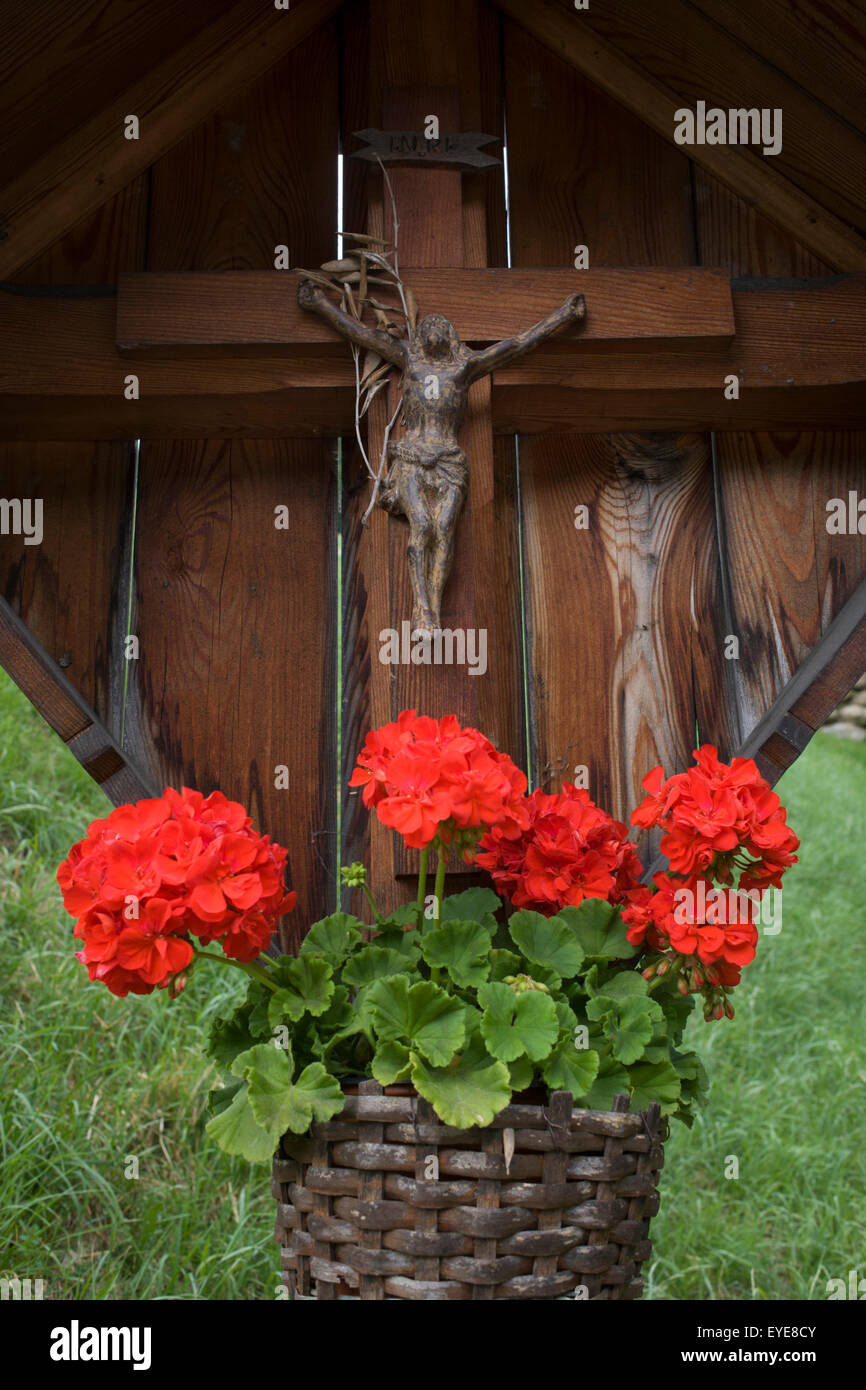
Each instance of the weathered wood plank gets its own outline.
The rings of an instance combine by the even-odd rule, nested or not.
[[[413,268],[413,261],[401,256],[401,273],[416,295],[420,313],[439,311],[452,320],[462,338],[482,344],[513,335],[544,315],[579,288],[587,297],[588,312],[579,343],[635,342],[654,347],[669,342],[691,350],[720,348],[729,344],[736,330],[729,277],[711,269],[629,270],[603,268],[584,271],[547,269],[535,271],[450,268],[447,277],[431,268]],[[345,354],[345,345],[325,323],[298,306],[296,277],[275,272],[259,274],[182,275],[121,275],[117,303],[117,346],[125,352],[246,346],[297,352],[313,347],[330,349],[334,356]],[[444,243],[430,235],[431,247],[456,255],[460,249],[452,239]],[[392,170],[391,182],[403,189],[405,179],[417,171]],[[409,249],[412,224],[401,225],[401,238]],[[450,171],[423,170],[423,179],[428,180]],[[421,106],[433,104],[435,93],[422,94]],[[441,200],[431,200],[443,212]]]
[[[721,595],[708,441],[698,436],[636,434],[520,439],[520,477],[528,613],[527,664],[533,719],[533,781],[553,791],[586,767],[589,795],[625,821],[640,796],[640,780],[657,761],[688,761],[697,723],[706,727],[717,701],[722,658]],[[688,260],[692,253],[687,160],[513,24],[506,25],[512,247],[516,256],[535,262],[554,259],[581,242],[596,267],[614,257],[636,263]],[[713,719],[724,742],[731,742],[723,708]],[[604,169],[603,194],[584,173]],[[610,356],[609,372],[616,375],[618,354]],[[570,144],[573,130],[581,130],[579,146]],[[636,412],[634,429],[648,423]]]
[[[0,493],[3,497],[40,499],[42,506],[42,538],[38,544],[28,543],[23,535],[0,535],[0,592],[31,629],[35,637],[87,703],[119,740],[121,731],[124,660],[116,639],[125,633],[125,607],[129,596],[127,520],[131,510],[134,463],[131,445],[121,442],[113,444],[6,444],[0,447]]]
[[[116,804],[158,794],[159,787],[132,763],[116,741],[20,618],[4,598],[0,597],[0,665],[15,682],[88,773],[101,787],[108,798]]]
[[[7,0],[3,7],[3,46],[0,55],[0,165],[7,180],[17,176],[56,143],[58,133],[77,129],[167,56],[211,20],[231,6],[236,0],[210,0],[205,17],[197,7],[180,5],[174,0],[148,0],[147,4],[130,7],[128,0],[80,0],[72,7],[64,0]]]
[[[256,825],[289,849],[288,881],[299,893],[298,909],[285,921],[283,946],[297,947],[307,926],[334,906],[336,872],[336,478],[333,443],[251,439],[233,443],[169,441],[141,446],[136,557],[137,625],[142,655],[135,688],[138,736],[149,759],[174,783],[183,780],[207,792],[216,786],[247,805]],[[150,235],[151,265],[161,270],[261,269],[273,263],[273,246],[285,242],[320,262],[332,251],[336,221],[337,51],[335,26],[322,27],[260,81],[154,166]],[[308,144],[302,148],[295,136],[301,122],[308,127]],[[276,527],[279,507],[288,508],[288,529]]]
[[[577,22],[574,13],[564,11],[554,0],[497,0],[507,14],[667,140],[673,141],[679,98],[668,86],[651,77],[591,30]],[[866,269],[866,241],[815,200],[770,167],[767,161],[733,145],[690,145],[689,155],[781,227],[790,232],[835,269]]]
[[[289,10],[278,11],[255,0],[238,0],[236,4],[167,55],[160,64],[110,100],[82,126],[66,136],[0,190],[0,208],[6,236],[0,244],[0,277],[8,276],[122,188],[243,87],[258,78],[334,14],[342,0],[296,0]],[[139,121],[139,139],[126,139],[123,133],[126,114],[135,114]]]
[[[732,290],[737,334],[728,348],[697,353],[683,347],[612,351],[605,342],[550,343],[496,375],[493,382],[494,429],[498,432],[557,430],[648,427],[739,429],[779,425],[818,427],[863,419],[865,360],[863,324],[866,310],[866,277],[855,275],[792,286],[790,282],[742,282]],[[50,298],[0,292],[0,437],[14,438],[167,437],[306,435],[353,428],[352,366],[344,343],[321,343],[289,356],[224,349],[169,357],[147,353],[119,357],[114,346],[114,304],[110,298]],[[142,392],[138,402],[124,399],[124,379],[129,372],[139,376]],[[725,399],[725,377],[738,376],[742,392],[737,402]]]
[[[840,120],[801,85],[791,81],[779,70],[779,53],[767,62],[758,57],[749,41],[741,42],[685,0],[655,0],[650,9],[640,0],[607,0],[603,6],[591,6],[581,19],[625,57],[676,93],[682,106],[694,108],[701,99],[707,108],[738,109],[760,108],[781,112],[780,148],[764,162],[846,223],[862,227],[866,222],[866,142],[851,127],[848,116]],[[559,9],[574,10],[567,0],[557,0]]]
[[[691,0],[696,8],[727,29],[766,61],[783,72],[844,119],[866,134],[866,112],[863,108],[863,73],[866,68],[866,18],[859,0],[821,0],[802,7],[791,5],[788,0],[762,0],[760,5],[744,7],[736,0]]]

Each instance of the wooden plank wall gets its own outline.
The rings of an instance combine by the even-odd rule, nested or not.
[[[866,485],[862,434],[723,434],[715,436],[549,436],[520,439],[520,463],[534,780],[553,790],[581,764],[588,766],[590,794],[625,819],[640,797],[640,777],[658,760],[671,770],[688,765],[696,734],[732,755],[866,572],[864,537],[827,535],[825,501]],[[734,276],[816,276],[827,272],[820,262],[774,228],[509,20],[505,43],[512,253],[513,265],[568,264],[575,244],[587,244],[592,264],[724,266]],[[574,507],[589,507],[589,531],[574,530]],[[724,659],[725,635],[740,639],[739,661]]]
[[[628,819],[645,772],[657,762],[682,767],[694,745],[695,727],[725,745],[732,741],[725,702],[718,699],[724,629],[721,582],[716,550],[710,441],[705,435],[528,436],[520,439],[520,477],[529,632],[527,647],[533,735],[533,781],[551,791],[586,766],[590,794],[619,818]],[[695,263],[688,160],[515,25],[506,22],[506,83],[512,259],[516,266],[573,264],[575,245],[588,246],[591,265],[689,265]],[[577,506],[588,507],[588,529],[575,528]]]
[[[289,883],[300,892],[298,910],[285,920],[287,946],[296,946],[309,922],[333,908],[336,895],[336,569],[337,509],[335,441],[190,440],[142,445],[136,478],[134,443],[2,445],[2,495],[44,497],[46,539],[37,548],[14,536],[0,537],[0,589],[119,742],[152,786],[187,783],[207,792],[217,787],[246,803],[256,823],[289,849]],[[231,106],[220,112],[16,278],[23,285],[110,285],[121,271],[273,269],[275,245],[288,244],[292,264],[317,263],[333,254],[337,222],[338,64],[337,26],[324,26]],[[73,25],[48,60],[74,91],[75,44],[96,45],[98,60],[133,63],[121,1],[85,7],[89,31]],[[141,29],[143,68],[159,60],[171,38],[165,23],[169,6],[159,0]],[[122,643],[128,629],[140,639],[140,658],[126,667]],[[32,114],[14,85],[9,94],[27,135]],[[274,527],[276,506],[288,507],[289,530]],[[289,768],[289,789],[275,787],[275,767]],[[12,38],[23,46],[29,34],[24,15]],[[26,157],[37,157],[37,126]],[[81,88],[82,120],[89,93]],[[201,22],[190,11],[189,32]]]
[[[334,904],[336,875],[336,472],[333,440],[184,441],[141,445],[135,557],[136,631],[142,641],[130,725],[140,743],[139,756],[163,780],[219,789],[245,803],[256,823],[289,849],[289,881],[299,894],[298,910],[286,920],[288,946],[298,943],[306,926]],[[292,264],[320,263],[335,251],[338,126],[338,53],[336,25],[326,24],[228,108],[223,109],[152,167],[148,268],[155,271],[273,270],[276,246],[288,245]],[[288,507],[289,529],[276,528],[276,508]],[[276,786],[281,765],[289,769],[289,787]]]

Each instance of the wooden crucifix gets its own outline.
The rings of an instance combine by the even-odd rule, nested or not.
[[[408,561],[414,601],[412,619],[413,632],[432,635],[440,627],[442,595],[453,558],[455,528],[468,488],[468,463],[457,436],[465,415],[469,387],[490,373],[531,352],[539,344],[586,319],[584,296],[573,292],[560,306],[527,330],[474,352],[461,342],[451,321],[437,312],[424,317],[405,339],[365,325],[331,302],[323,288],[310,280],[301,280],[297,299],[303,307],[314,311],[355,346],[378,354],[401,371],[403,437],[388,444],[390,468],[379,494],[379,504],[393,514],[405,516],[409,524]]]

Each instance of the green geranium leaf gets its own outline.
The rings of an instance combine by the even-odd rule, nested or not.
[[[330,1004],[325,1012],[317,1018],[317,1027],[320,1035],[324,1035],[341,1030],[352,1020],[354,1012],[353,1006],[349,999],[349,991],[344,985],[335,985],[334,991]]]
[[[411,987],[405,974],[378,980],[366,988],[365,999],[379,1041],[397,1040],[405,1042],[435,1066],[445,1066],[464,1043],[464,1006],[432,982],[421,981]]]
[[[251,1044],[250,1016],[252,1012],[249,1002],[245,1001],[229,1018],[217,1018],[212,1021],[208,1036],[207,1051],[221,1069],[228,1070],[237,1055],[248,1049]]]
[[[387,946],[369,945],[357,952],[344,966],[341,979],[350,986],[361,987],[381,978],[410,970],[415,963],[418,953],[413,951],[414,960],[408,955]]]
[[[269,1133],[273,1145],[286,1130],[304,1134],[313,1120],[326,1120],[343,1108],[344,1100],[340,1086],[319,1061],[310,1063],[293,1083],[291,1054],[266,1044],[259,1044],[237,1059],[233,1067],[236,1075],[243,1073],[248,1082],[250,1107],[256,1123]]]
[[[538,983],[545,984],[551,992],[558,991],[562,988],[562,978],[556,971],[547,965],[536,962],[522,965],[521,973],[527,973]]]
[[[614,1057],[625,1065],[635,1062],[642,1056],[645,1047],[652,1037],[655,1024],[664,1018],[661,1008],[654,1000],[639,996],[628,996],[622,999],[616,999],[603,995],[597,995],[588,1002],[586,1010],[588,1018],[601,1022],[605,1035],[609,1039]]]
[[[646,1110],[653,1101],[660,1102],[662,1114],[669,1114],[676,1110],[681,1088],[680,1078],[669,1061],[652,1064],[643,1063],[630,1067],[629,1074],[631,1097],[631,1109],[636,1112]]]
[[[489,973],[490,938],[488,933],[478,922],[450,920],[433,928],[423,936],[421,948],[424,959],[432,967],[444,967],[456,985],[463,988],[476,987],[484,983]]]
[[[282,968],[280,974],[284,983],[282,987],[272,993],[268,1009],[268,1019],[271,1030],[287,1018],[296,1023],[305,1014],[316,1016],[324,1014],[331,1002],[334,992],[331,963],[321,955],[302,955],[295,959],[290,959],[288,965]]]
[[[501,983],[487,983],[478,990],[479,1003],[485,1008],[481,1023],[481,1034],[490,1053],[501,1061],[510,1062],[524,1054],[535,1062],[547,1056],[555,1043],[559,1029],[555,1004],[549,995],[537,991],[515,994],[508,985]]]
[[[411,1060],[409,1048],[396,1041],[391,1040],[379,1043],[371,1064],[372,1075],[381,1085],[385,1086],[408,1079],[411,1068]]]
[[[485,887],[474,887],[448,897],[443,900],[441,921],[472,921],[481,924],[491,936],[495,934],[499,925],[494,914],[502,907],[500,899],[493,891]]]
[[[271,1030],[268,1018],[269,1006],[273,991],[253,981],[250,986],[249,1001],[252,1006],[249,1017],[250,1034],[253,1039],[264,1038],[270,1035]]]
[[[270,1132],[258,1124],[250,1106],[249,1090],[246,1085],[240,1084],[229,1105],[213,1116],[206,1125],[206,1132],[227,1153],[241,1156],[250,1162],[263,1162],[272,1160],[277,1142]]]
[[[413,928],[409,930],[400,929],[379,931],[374,939],[374,946],[388,949],[410,958],[413,966],[419,957],[419,932]]]
[[[335,913],[314,924],[307,933],[301,948],[301,956],[320,955],[327,957],[335,967],[339,965],[363,939],[361,932],[362,924],[353,916],[343,913]]]
[[[608,1052],[601,1056],[598,1073],[592,1085],[582,1099],[582,1104],[586,1109],[610,1110],[616,1095],[629,1095],[629,1074]]]
[[[692,1102],[700,1103],[704,1100],[709,1084],[706,1071],[698,1055],[692,1051],[682,1053],[672,1050],[670,1056],[671,1062],[681,1081],[681,1100],[686,1103]]]
[[[593,977],[589,990],[590,995],[598,994],[615,999],[623,999],[629,997],[646,996],[648,991],[648,983],[639,972],[632,970],[621,970],[609,975],[604,982],[596,985],[599,976],[595,974],[596,966],[591,973]],[[586,982],[590,983],[588,974]]]
[[[518,1093],[529,1088],[532,1084],[535,1073],[535,1069],[530,1059],[524,1055],[516,1059],[508,1064],[512,1092]]]
[[[551,1090],[570,1090],[575,1100],[580,1100],[592,1085],[599,1068],[599,1054],[593,1050],[575,1048],[572,1034],[565,1034],[541,1067],[542,1074]]]
[[[232,1078],[224,1086],[212,1088],[208,1095],[208,1107],[211,1114],[215,1116],[219,1114],[229,1106],[244,1083],[241,1079]]]
[[[628,941],[625,924],[616,908],[602,899],[587,898],[577,907],[567,906],[557,914],[575,932],[587,958],[607,960],[616,959],[629,959],[637,954],[639,949]]]
[[[412,1080],[420,1095],[429,1101],[443,1123],[461,1128],[489,1125],[497,1114],[511,1101],[510,1073],[505,1063],[490,1057],[479,1034],[475,1034],[459,1056],[448,1066],[430,1066],[416,1051],[412,1051]]]
[[[584,952],[572,929],[558,917],[546,918],[534,911],[522,910],[512,915],[509,922],[509,931],[512,939],[528,961],[549,967],[563,978],[570,978],[577,974],[584,959]]]
[[[376,928],[377,932],[383,933],[406,927],[416,928],[417,924],[418,912],[417,904],[412,903],[403,905],[397,909],[385,919],[378,923]]]
[[[491,981],[501,981],[507,976],[515,976],[519,973],[524,973],[524,965],[520,956],[508,950],[496,948],[490,951],[491,972],[489,977]]]

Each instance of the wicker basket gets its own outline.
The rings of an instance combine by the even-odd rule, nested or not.
[[[631,1299],[641,1295],[640,1267],[650,1254],[649,1219],[658,1209],[657,1184],[667,1129],[656,1104],[641,1114],[627,1113],[628,1097],[617,1095],[611,1112],[575,1110],[570,1092],[554,1092],[548,1104],[512,1103],[485,1129],[458,1130],[441,1124],[429,1104],[405,1087],[382,1088],[374,1081],[363,1081],[334,1121],[313,1125],[308,1136],[286,1135],[274,1164],[274,1193],[278,1203],[276,1237],[282,1246],[282,1278],[292,1298],[428,1299],[461,1300],[588,1298]]]

